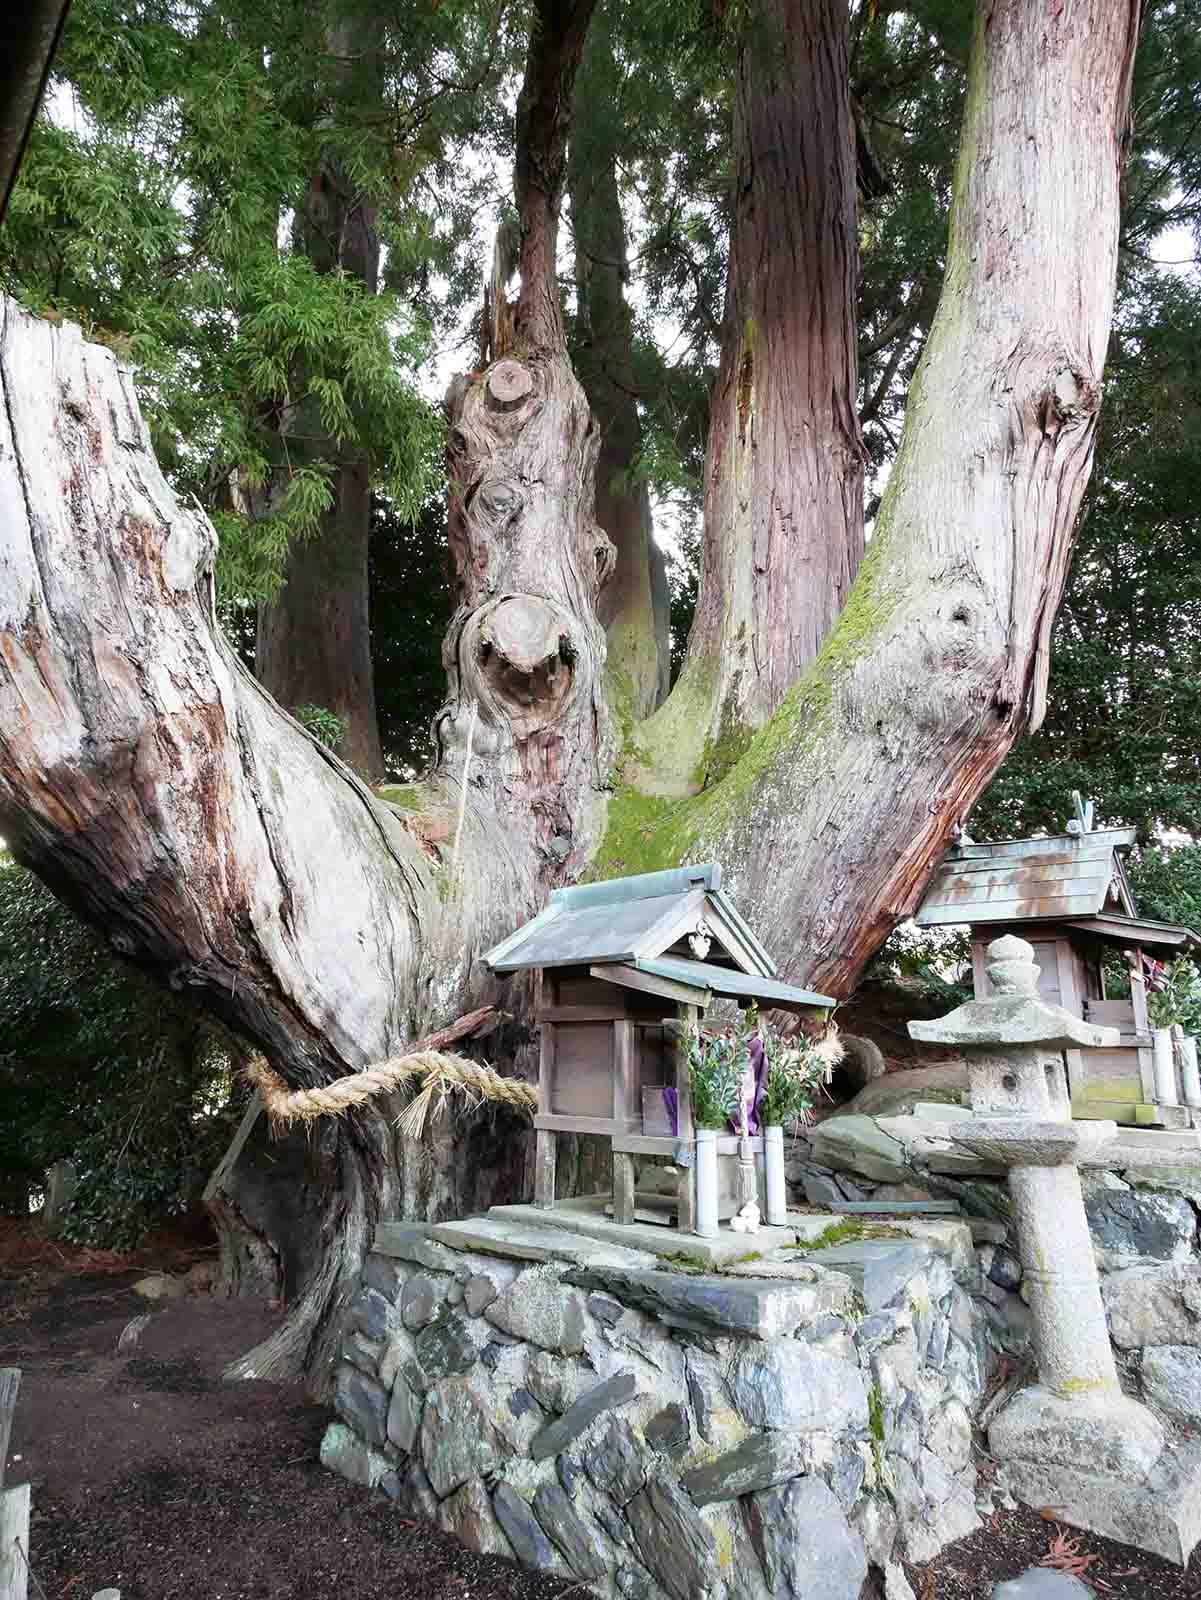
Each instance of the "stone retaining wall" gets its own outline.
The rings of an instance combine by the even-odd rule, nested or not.
[[[941,1221],[806,1252],[782,1251],[701,1275],[548,1228],[541,1243],[525,1228],[511,1249],[450,1248],[451,1229],[388,1228],[388,1254],[370,1255],[345,1329],[333,1421],[322,1443],[322,1462],[480,1549],[592,1585],[595,1595],[630,1600],[857,1600],[870,1565],[887,1578],[887,1600],[908,1600],[898,1556],[922,1562],[979,1524],[971,1426],[996,1353],[974,1240],[966,1223]],[[1004,1259],[985,1241],[991,1271]]]
[[[1201,1428],[1201,1158],[1134,1144],[1119,1131],[1109,1166],[1081,1169],[1084,1199],[1111,1335],[1125,1389],[1152,1407],[1171,1428]],[[968,1113],[944,1104],[918,1104],[917,1111],[873,1116],[855,1111],[829,1118],[790,1146],[789,1191],[791,1203],[837,1207],[954,1198],[975,1234],[979,1275],[971,1289],[995,1347],[1011,1358],[1032,1360],[1031,1330],[1006,1181],[962,1148],[955,1148],[938,1121]],[[904,1102],[906,1073],[894,1074],[893,1095]]]

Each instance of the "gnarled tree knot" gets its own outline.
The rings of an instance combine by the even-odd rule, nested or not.
[[[593,542],[597,587],[598,591],[604,587],[612,576],[617,564],[617,549],[605,530],[598,525],[593,526]]]
[[[556,720],[571,695],[578,652],[569,616],[550,600],[530,595],[506,595],[478,611],[467,628],[475,634],[475,659],[470,671],[479,678],[487,696],[510,723],[519,738]]]

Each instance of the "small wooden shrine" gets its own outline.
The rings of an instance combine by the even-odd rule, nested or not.
[[[1074,1117],[1105,1117],[1121,1123],[1187,1127],[1190,1113],[1157,1091],[1146,989],[1157,962],[1200,947],[1201,940],[1191,929],[1139,917],[1121,857],[1136,841],[1133,829],[1094,829],[1092,805],[1075,796],[1076,815],[1064,834],[980,844],[963,836],[941,863],[915,921],[924,928],[970,923],[975,998],[991,995],[984,954],[990,942],[1005,933],[1015,934],[1034,946],[1040,997],[1089,1022],[1121,1030],[1116,1048],[1068,1050],[1066,1057]],[[1129,976],[1129,997],[1111,997],[1106,990],[1105,957],[1120,950]]]
[[[679,1036],[716,999],[816,1016],[833,1008],[834,1000],[779,981],[772,959],[720,885],[720,865],[711,863],[556,890],[543,911],[482,958],[498,974],[533,969],[537,979],[536,1013],[541,1035],[535,1205],[548,1210],[554,1205],[556,1137],[559,1133],[603,1135],[612,1141],[614,1181],[613,1214],[618,1223],[635,1221],[635,1157],[669,1157],[686,1175],[667,1202],[662,1195],[645,1197],[652,1207],[673,1211],[680,1229],[693,1232],[695,1216],[694,1139],[687,1061]],[[733,1163],[739,1139],[733,1134],[718,1141],[719,1156]],[[734,1188],[730,1183],[726,1215],[732,1214]]]

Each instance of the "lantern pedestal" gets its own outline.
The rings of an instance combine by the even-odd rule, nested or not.
[[[1052,1505],[1064,1520],[1185,1563],[1201,1533],[1201,1449],[1166,1446],[1164,1428],[1150,1410],[1122,1393],[1109,1335],[1078,1167],[1116,1136],[1115,1122],[1071,1120],[1064,1051],[1079,1047],[1104,1048],[1116,1042],[1118,1030],[1091,1025],[1040,999],[1032,946],[1007,935],[989,945],[987,972],[992,998],[970,1002],[937,1022],[909,1024],[915,1039],[960,1046],[967,1061],[973,1118],[949,1126],[953,1142],[1007,1172],[1031,1315],[1040,1382],[1020,1392],[992,1421],[988,1440],[1012,1492],[1032,1506]]]

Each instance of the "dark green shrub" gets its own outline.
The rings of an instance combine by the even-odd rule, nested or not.
[[[156,1221],[189,1205],[225,1144],[236,1097],[231,1046],[190,1003],[162,989],[120,960],[33,876],[6,856],[0,859],[0,1171],[9,1192],[39,1187],[46,1168],[59,1159],[73,1161],[81,1179],[62,1231],[80,1243],[127,1249]]]

